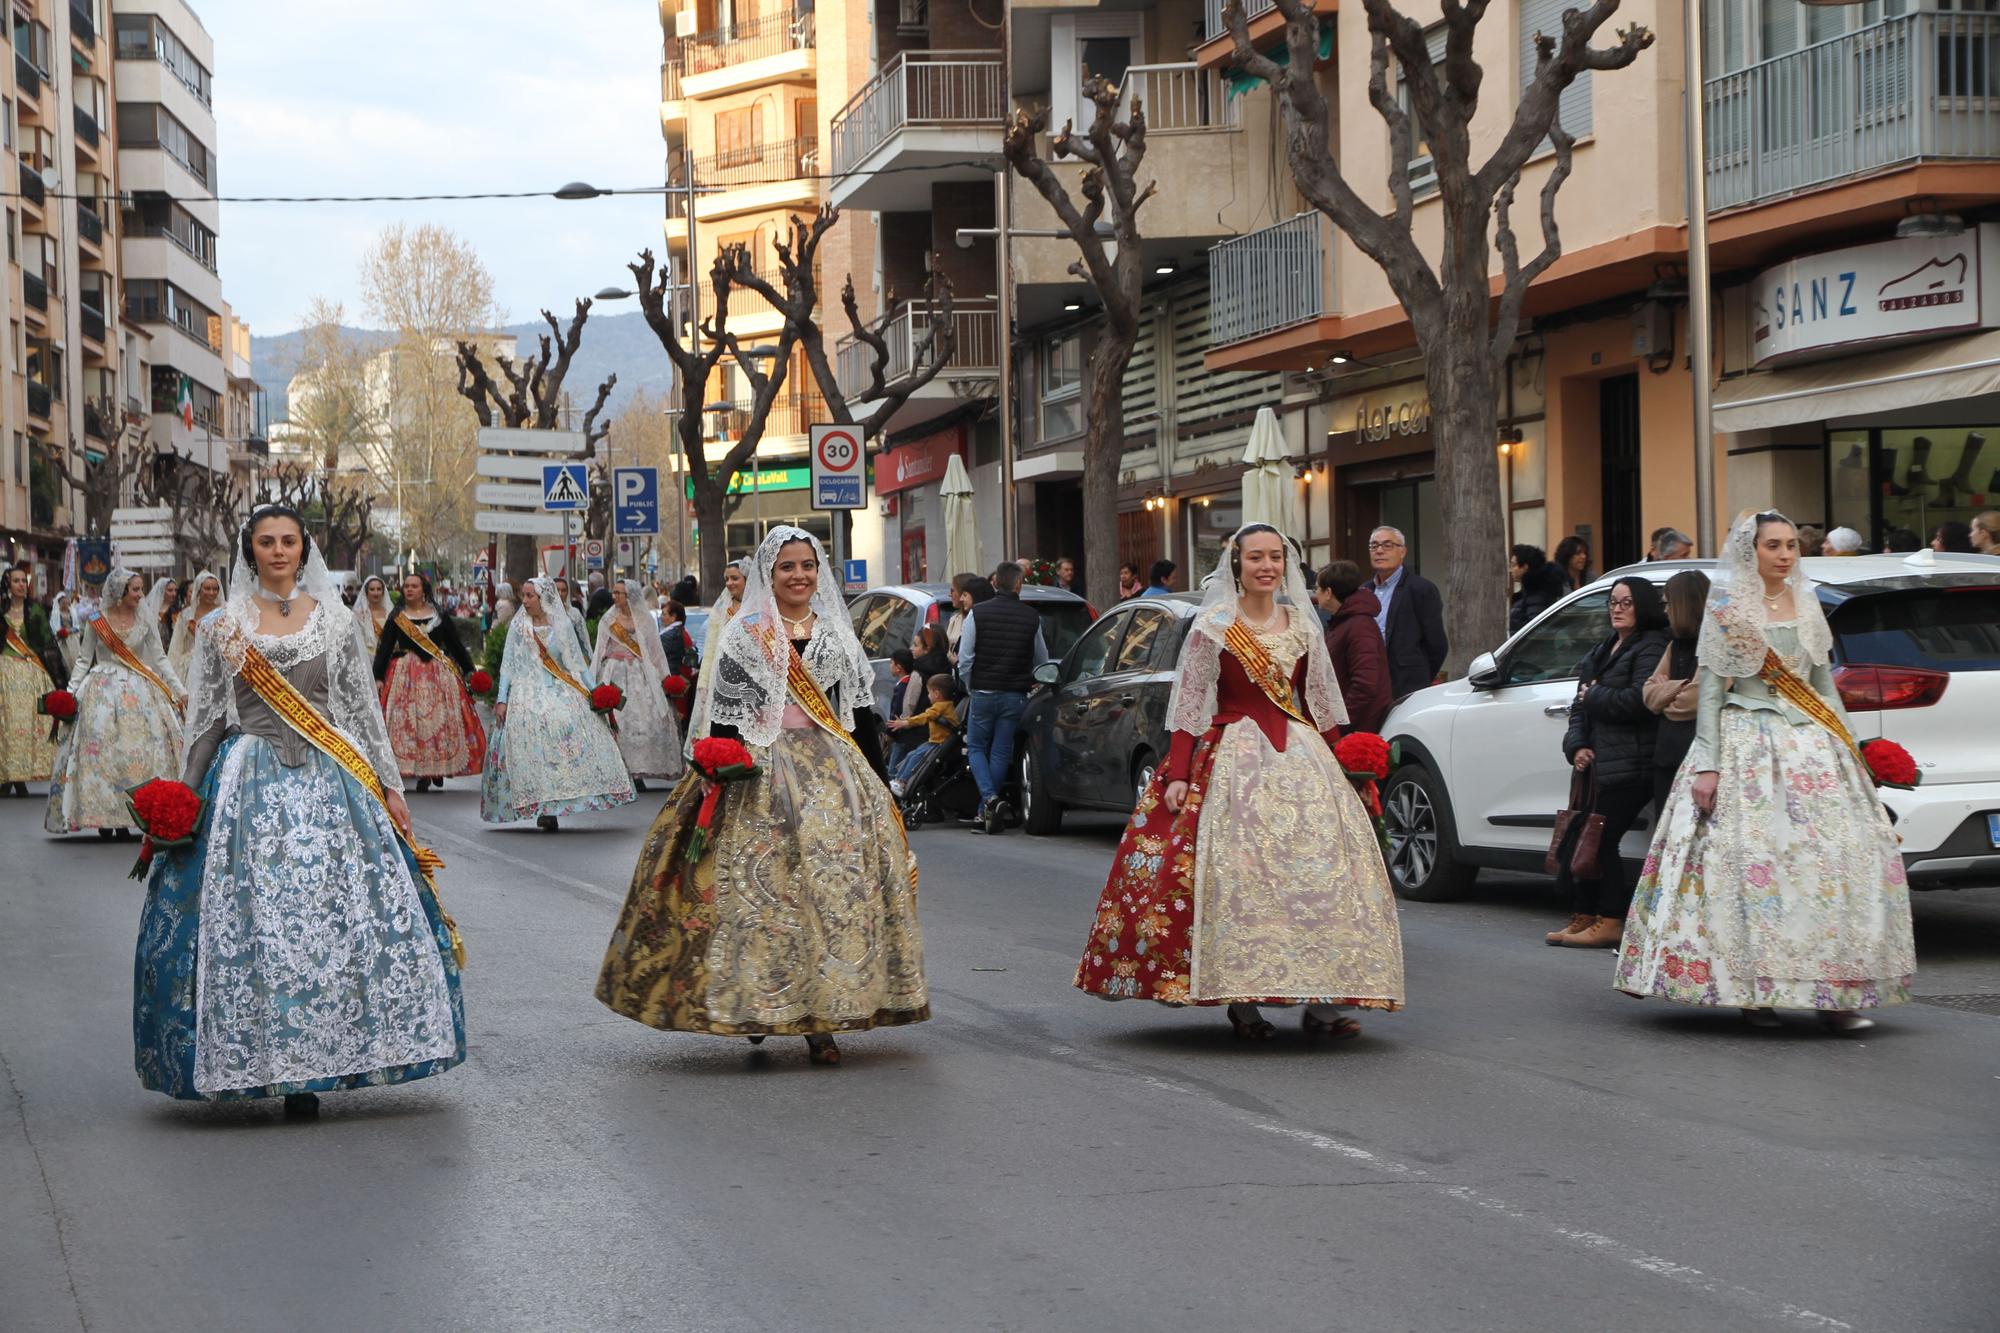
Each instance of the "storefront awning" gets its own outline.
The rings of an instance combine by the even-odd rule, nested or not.
[[[2000,329],[1961,338],[1743,376],[1718,386],[1713,399],[1713,425],[1716,432],[1728,434],[1882,412],[2000,392]]]

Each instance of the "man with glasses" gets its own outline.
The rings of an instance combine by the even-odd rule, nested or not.
[[[1369,585],[1381,606],[1376,618],[1388,654],[1392,695],[1399,699],[1434,682],[1448,654],[1448,641],[1442,620],[1442,598],[1434,583],[1404,568],[1408,545],[1402,531],[1385,525],[1372,532],[1367,546],[1373,578]]]

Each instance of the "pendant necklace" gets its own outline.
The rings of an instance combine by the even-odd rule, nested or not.
[[[779,616],[790,636],[795,639],[809,639],[811,635],[812,624],[814,613],[809,611],[806,616],[799,620],[795,620],[780,611]],[[801,624],[806,627],[801,629]]]
[[[266,588],[260,583],[257,590],[259,596],[264,599],[276,603],[281,617],[288,619],[292,612],[292,601],[296,594],[296,585],[290,594],[280,596]]]

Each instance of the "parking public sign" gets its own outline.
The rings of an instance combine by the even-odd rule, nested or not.
[[[580,463],[544,464],[542,470],[542,509],[550,511],[578,511],[588,507],[588,492],[585,465]]]
[[[865,457],[861,427],[837,424],[814,424],[810,428],[812,483],[812,508],[816,510],[861,509],[866,505]]]
[[[654,467],[630,467],[613,469],[613,498],[614,536],[655,536],[659,534],[659,470]]]

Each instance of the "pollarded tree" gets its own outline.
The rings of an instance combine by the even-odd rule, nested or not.
[[[1444,594],[1452,615],[1451,673],[1505,637],[1508,589],[1498,454],[1498,374],[1516,340],[1527,290],[1562,254],[1554,204],[1572,169],[1573,140],[1558,120],[1560,94],[1585,72],[1625,69],[1653,42],[1652,32],[1635,24],[1617,32],[1611,46],[1591,45],[1619,8],[1618,0],[1600,0],[1563,13],[1559,34],[1535,34],[1536,62],[1498,142],[1482,161],[1475,160],[1475,126],[1485,72],[1473,57],[1475,31],[1488,12],[1488,0],[1441,0],[1445,45],[1442,62],[1432,65],[1422,22],[1403,14],[1388,0],[1363,0],[1370,42],[1367,100],[1389,128],[1388,212],[1366,203],[1336,165],[1330,110],[1306,57],[1281,64],[1253,47],[1240,1],[1231,0],[1224,12],[1237,68],[1268,82],[1283,116],[1289,164],[1301,195],[1383,269],[1423,354],[1446,543]],[[1435,266],[1422,252],[1412,232],[1416,201],[1407,168],[1420,137],[1434,166],[1443,237]],[[1511,213],[1523,168],[1546,143],[1554,153],[1539,195],[1541,249],[1524,261]],[[1308,0],[1274,0],[1285,19],[1286,49],[1299,54],[1318,50],[1320,21]],[[1407,111],[1390,79],[1392,60],[1408,97]],[[1498,252],[1500,293],[1491,294],[1492,258]]]

